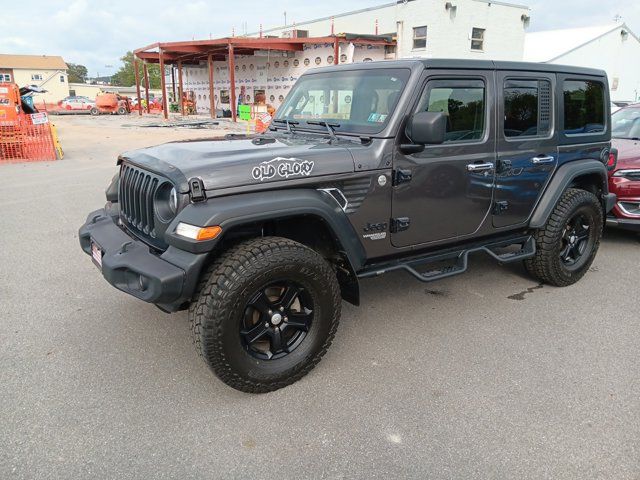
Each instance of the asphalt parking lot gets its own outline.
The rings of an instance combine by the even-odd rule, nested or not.
[[[58,162],[0,165],[3,194],[0,198],[0,479],[122,478],[269,478],[564,479],[640,479],[640,321],[639,317],[640,243],[634,234],[609,231],[590,273],[578,284],[563,290],[541,285],[527,277],[521,265],[501,266],[484,257],[473,258],[470,273],[425,286],[398,272],[362,283],[362,307],[345,304],[336,340],[320,365],[300,382],[276,392],[258,396],[239,393],[217,380],[195,353],[190,341],[186,313],[167,315],[110,287],[78,246],[77,230],[89,212],[104,205],[104,189],[114,173],[117,152],[166,140],[211,135],[207,130],[121,128],[119,117],[56,118],[67,159]]]

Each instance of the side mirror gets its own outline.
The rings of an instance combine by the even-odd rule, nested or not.
[[[447,121],[446,115],[442,112],[417,112],[408,121],[406,129],[406,135],[413,143],[418,145],[437,144],[442,144],[445,140]]]

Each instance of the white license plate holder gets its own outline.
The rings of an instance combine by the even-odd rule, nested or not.
[[[102,249],[95,241],[91,240],[91,252],[93,261],[100,270],[102,269],[102,263],[103,251]]]

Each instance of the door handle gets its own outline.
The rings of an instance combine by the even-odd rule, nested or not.
[[[467,167],[467,171],[470,172],[480,172],[492,170],[494,169],[494,164],[492,163],[486,162],[488,163],[478,163],[468,164]]]
[[[555,162],[555,158],[552,156],[546,155],[542,155],[544,156],[537,156],[532,158],[531,161],[534,164],[542,164],[551,163]]]

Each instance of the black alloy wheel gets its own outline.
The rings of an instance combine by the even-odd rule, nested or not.
[[[248,353],[255,358],[263,360],[269,360],[281,358],[292,352],[302,343],[312,325],[314,308],[312,296],[300,285],[295,282],[284,280],[272,283],[256,292],[246,306],[240,330],[241,339]]]
[[[568,269],[572,269],[578,267],[585,255],[585,252],[589,251],[588,247],[593,229],[593,217],[585,215],[584,213],[578,212],[567,222],[562,239],[562,247],[560,253],[561,260]]]

